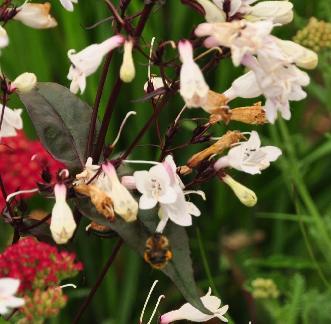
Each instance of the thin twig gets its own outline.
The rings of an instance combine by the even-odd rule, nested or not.
[[[87,308],[91,302],[96,292],[101,284],[107,273],[110,267],[113,263],[119,251],[123,244],[123,240],[120,238],[114,248],[110,257],[104,267],[97,280],[95,284],[92,288],[89,294],[82,305],[81,306],[76,315],[73,321],[73,324],[75,324],[79,323],[80,319]]]

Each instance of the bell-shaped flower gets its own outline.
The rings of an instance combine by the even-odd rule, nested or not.
[[[227,47],[231,49],[231,53],[233,64],[236,66],[240,65],[244,56],[248,54],[255,55],[257,52],[265,47],[266,39],[268,39],[273,28],[273,24],[270,20],[265,21],[249,22],[244,20],[236,21],[220,23],[205,23],[201,24],[196,28],[195,33],[198,37],[208,36],[212,38],[212,46],[218,45]],[[207,46],[210,39],[207,38]]]
[[[226,16],[225,12],[216,5],[214,4],[209,0],[197,0],[197,1],[203,8],[205,12],[205,18],[207,22],[211,23],[218,22],[222,22],[226,21]]]
[[[78,0],[60,0],[60,2],[65,9],[71,12],[75,9],[74,8],[73,4],[77,4],[78,2]]]
[[[9,38],[7,33],[5,29],[1,26],[0,27],[0,49],[3,48],[7,47],[9,44]]]
[[[3,137],[12,137],[17,135],[16,129],[17,130],[19,130],[23,128],[23,121],[21,116],[22,110],[23,109],[13,109],[13,110],[5,106],[6,107],[0,107],[0,112],[1,114],[3,109],[4,109],[3,118],[2,124],[0,130],[0,139]]]
[[[150,209],[154,207],[158,202],[166,204],[174,203],[176,201],[177,193],[175,189],[172,185],[172,182],[170,176],[162,163],[154,166],[148,171],[138,171],[134,172],[134,177],[137,190],[142,194],[139,201],[139,209]]]
[[[269,122],[274,123],[277,117],[278,110],[284,119],[289,120],[291,116],[289,101],[299,101],[305,98],[307,94],[302,88],[303,86],[307,86],[310,81],[308,74],[298,69],[295,65],[282,60],[275,60],[275,62],[261,55],[258,60],[254,57],[248,55],[243,59],[243,64],[250,68],[254,72],[258,85],[266,99],[265,108],[266,112],[266,116]]]
[[[103,182],[101,184],[106,192],[108,193],[111,198],[113,202],[115,212],[123,218],[127,222],[132,222],[137,219],[138,209],[138,204],[123,184],[119,180],[117,175],[116,170],[112,164],[109,162],[102,165],[102,169],[106,176],[101,180],[99,180]]]
[[[123,82],[129,83],[134,79],[135,75],[135,68],[132,54],[133,46],[133,41],[131,40],[127,40],[129,41],[125,41],[124,46],[123,61],[120,70],[120,77]]]
[[[47,2],[43,4],[35,3],[29,3],[25,2],[21,7],[17,8],[17,14],[13,18],[13,19],[21,22],[25,25],[37,29],[45,29],[52,28],[57,26],[57,22],[50,14],[51,4]]]
[[[228,175],[223,175],[222,177],[221,175],[221,180],[229,186],[240,201],[243,204],[248,207],[252,207],[256,205],[257,201],[257,197],[255,193],[250,189],[238,182]]]
[[[178,45],[178,47],[180,58],[183,64],[182,65],[180,73],[180,93],[186,103],[187,107],[200,107],[206,103],[208,96],[209,87],[206,82],[202,73],[199,67],[195,62],[193,56],[193,48],[191,44],[188,40],[181,40]]]
[[[69,70],[68,79],[72,81],[70,87],[70,92],[76,93],[80,90],[82,94],[86,87],[86,78],[92,74],[97,70],[101,63],[104,56],[111,51],[122,44],[123,44],[124,40],[123,36],[119,35],[116,35],[99,44],[93,44],[87,47],[81,51],[77,53],[72,49],[68,51],[68,56],[72,64]]]
[[[219,159],[214,165],[214,167],[217,171],[224,168],[229,167],[251,174],[260,174],[262,170],[266,169],[270,166],[270,162],[276,161],[282,153],[280,149],[276,147],[272,146],[261,146],[261,142],[258,134],[256,131],[252,131],[249,140],[245,142],[242,142],[230,149],[227,155]]]
[[[51,233],[54,240],[58,244],[63,244],[67,243],[72,236],[76,228],[76,223],[74,219],[73,214],[69,206],[66,201],[66,194],[67,190],[65,185],[61,183],[57,183],[54,187],[55,201],[56,199],[54,206],[52,210],[52,214],[50,228]]]
[[[35,87],[37,82],[37,78],[35,74],[26,72],[18,76],[15,80],[11,82],[10,87],[10,91],[18,91],[21,93],[26,93],[30,91]]]
[[[251,21],[264,20],[271,20],[273,23],[282,25],[290,23],[293,19],[294,14],[293,13],[293,4],[288,1],[261,1],[255,5],[247,8],[245,18]]]
[[[19,298],[14,296],[17,292],[19,288],[20,282],[20,280],[12,278],[1,278],[0,281],[0,314],[3,315],[7,314],[10,310],[21,307],[25,304],[25,302],[24,298]]]
[[[185,320],[195,322],[205,322],[210,320],[214,318],[217,318],[223,322],[228,322],[227,318],[224,316],[228,310],[229,306],[227,305],[221,307],[221,301],[218,297],[211,295],[211,288],[209,288],[207,294],[201,298],[201,301],[205,307],[205,308],[209,310],[212,314],[205,314],[200,311],[193,306],[191,304],[187,303],[180,307],[179,309],[171,311],[162,315],[160,319],[160,324],[166,324],[174,322],[180,320]]]

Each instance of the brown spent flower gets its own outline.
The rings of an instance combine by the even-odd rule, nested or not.
[[[113,207],[113,202],[110,196],[109,196],[104,192],[94,185],[79,184],[74,187],[75,190],[81,194],[90,197],[91,201],[94,205],[96,207],[97,211],[103,215],[108,219],[113,222],[115,218],[115,215]]]
[[[225,121],[223,122],[228,123],[231,121],[236,121],[248,124],[256,125],[260,125],[268,123],[265,115],[265,111],[260,101],[252,106],[244,107],[240,107],[232,109],[223,108],[216,114],[212,114],[209,121],[212,125],[220,121]]]
[[[202,107],[204,110],[210,114],[216,114],[220,113],[220,111],[226,107],[227,107],[228,98],[222,94],[209,90],[208,95],[207,101]]]
[[[229,131],[224,135],[216,142],[212,145],[202,151],[199,152],[192,156],[187,163],[188,168],[194,168],[196,167],[204,160],[215,154],[219,154],[221,153],[228,148],[230,148],[232,144],[238,143],[240,140],[245,139],[244,135],[239,131]]]

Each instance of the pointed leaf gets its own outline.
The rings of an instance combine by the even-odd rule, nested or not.
[[[43,83],[39,83],[32,91],[24,94],[20,94],[20,98],[27,110],[41,142],[54,158],[64,163],[69,167],[79,167],[84,165],[86,160],[85,156],[86,142],[87,141],[92,109],[84,102],[79,98],[70,92],[67,88],[55,83]]]

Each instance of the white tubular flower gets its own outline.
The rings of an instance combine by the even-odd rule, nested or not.
[[[286,56],[299,67],[310,70],[316,68],[318,64],[318,56],[315,52],[300,45],[294,42],[286,40],[282,40],[275,37],[274,38],[277,44]]]
[[[249,9],[245,18],[251,21],[264,20],[270,20],[274,23],[283,25],[289,23],[293,20],[293,4],[288,1],[261,1]]]
[[[217,318],[224,322],[229,322],[224,316],[230,306],[226,305],[221,308],[221,300],[217,297],[211,295],[211,288],[210,288],[205,296],[201,298],[201,301],[206,308],[212,313],[212,315],[203,313],[188,303],[185,304],[178,309],[167,313],[162,315],[160,319],[160,324],[166,324],[171,323],[175,321],[182,320],[186,320],[194,322],[205,322],[213,318]]]
[[[165,204],[175,203],[177,197],[177,193],[175,189],[171,186],[172,182],[170,176],[165,168],[162,163],[154,166],[148,171],[137,171],[133,174],[137,190],[142,194],[139,201],[139,209],[150,209],[155,207],[158,202]]]
[[[129,83],[134,79],[135,75],[135,68],[132,53],[133,46],[133,42],[134,41],[130,40],[129,41],[125,41],[124,46],[123,61],[120,70],[120,77],[123,82]]]
[[[132,222],[137,219],[138,209],[138,204],[126,188],[119,180],[115,169],[113,165],[109,162],[102,165],[102,169],[106,175],[106,178],[100,180],[105,191],[111,198],[113,202],[114,206],[115,213],[119,215],[127,222]]]
[[[20,282],[20,280],[12,278],[1,278],[0,281],[0,314],[3,315],[7,314],[11,309],[18,308],[24,305],[26,303],[25,302],[24,298],[18,298],[14,296],[17,292],[19,288]]]
[[[280,149],[276,147],[272,146],[267,146],[261,147],[261,142],[258,134],[256,131],[252,131],[249,140],[241,143],[234,147],[229,150],[227,156],[221,157],[214,165],[214,167],[217,171],[226,167],[231,167],[236,169],[253,175],[256,174],[260,174],[262,170],[266,169],[270,166],[270,162],[276,161],[282,153]]]
[[[66,201],[66,194],[67,190],[64,184],[57,183],[54,187],[55,201],[56,199],[54,206],[52,210],[52,214],[50,228],[51,233],[54,240],[57,244],[63,244],[67,243],[72,236],[76,228],[76,223],[74,219],[73,214],[69,206]]]
[[[30,91],[35,87],[37,82],[37,78],[35,74],[26,72],[18,76],[10,85],[10,91],[14,91],[17,90],[21,93],[26,93]]]
[[[205,45],[216,44],[227,47],[231,49],[231,53],[233,64],[236,66],[240,65],[244,56],[248,54],[255,55],[260,50],[264,48],[266,40],[270,35],[273,28],[273,23],[270,21],[266,21],[248,22],[244,20],[236,21],[220,23],[205,23],[201,24],[196,28],[195,33],[198,37],[209,36]]]
[[[9,44],[9,38],[7,33],[5,29],[1,26],[0,27],[0,49],[3,48],[7,47]]]
[[[266,112],[266,116],[269,122],[274,123],[277,117],[277,112],[279,111],[284,119],[289,120],[291,116],[289,101],[299,101],[305,98],[307,94],[303,91],[302,87],[307,86],[310,81],[308,74],[300,70],[296,66],[285,61],[270,60],[266,57],[260,56],[258,60],[255,58],[247,55],[243,61],[243,64],[249,67],[255,74],[259,86],[266,98],[265,108]]]
[[[33,3],[26,3],[22,5],[22,6],[18,8],[18,12],[13,19],[21,22],[27,26],[37,29],[45,29],[52,28],[57,26],[57,22],[50,14],[51,4],[47,2],[43,4]]]
[[[259,96],[262,95],[262,91],[259,86],[256,79],[255,73],[252,70],[236,79],[232,84],[230,88],[223,93],[226,98],[230,101],[237,98],[237,97],[246,98],[254,98]]]
[[[257,201],[257,197],[255,193],[251,190],[233,179],[233,178],[228,175],[226,175],[221,178],[223,182],[227,184],[229,186],[240,201],[243,204],[248,207],[252,207],[256,205]]]
[[[13,110],[5,106],[4,108],[4,112],[3,119],[0,131],[0,139],[3,137],[12,137],[17,135],[16,129],[17,130],[19,130],[23,128],[23,121],[21,117],[22,109],[13,109]],[[1,105],[0,107],[0,114],[2,114],[2,110],[3,108]]]
[[[206,103],[208,96],[209,87],[205,81],[204,77],[198,65],[194,62],[193,55],[193,49],[191,43],[187,40],[181,40],[178,45],[178,48],[182,65],[180,73],[180,93],[186,103],[187,107],[200,107]]]
[[[120,35],[116,35],[99,44],[93,44],[87,47],[81,51],[77,53],[72,49],[68,51],[68,56],[72,64],[69,70],[68,79],[72,81],[70,87],[70,92],[76,93],[80,90],[82,94],[86,87],[86,78],[92,74],[97,70],[101,63],[104,56],[112,50],[124,43],[124,37]]]
[[[60,0],[60,2],[64,8],[68,11],[72,12],[74,9],[74,8],[73,4],[77,4],[78,2],[78,0]]]
[[[210,23],[219,22],[225,22],[226,20],[226,16],[225,12],[221,9],[219,8],[209,0],[197,0],[197,1],[203,8],[205,12],[205,17],[206,21]]]

